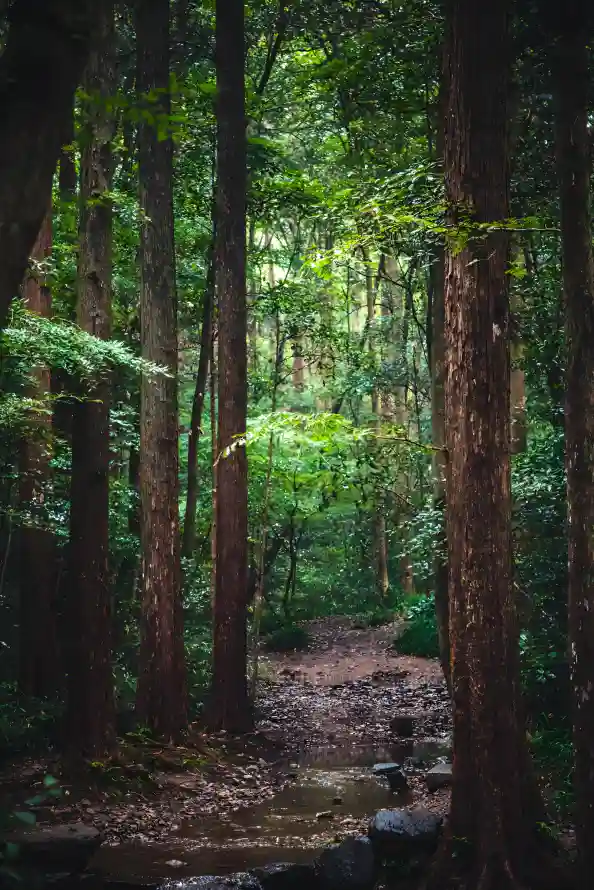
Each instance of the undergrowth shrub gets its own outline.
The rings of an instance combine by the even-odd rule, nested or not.
[[[283,652],[306,649],[309,645],[310,639],[309,635],[305,629],[297,625],[289,625],[277,629],[265,637],[263,645],[268,651]]]
[[[396,639],[394,645],[400,654],[431,658],[437,658],[439,654],[438,636],[436,623],[434,594],[417,597],[404,604],[402,613],[406,623],[403,631]]]

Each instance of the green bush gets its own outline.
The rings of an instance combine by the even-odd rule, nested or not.
[[[310,641],[309,635],[305,629],[297,625],[289,625],[278,629],[269,634],[264,640],[264,648],[269,651],[282,652],[307,649]]]
[[[56,743],[58,729],[62,708],[58,703],[28,698],[19,695],[14,684],[0,684],[0,758],[7,758],[24,752],[45,751]]]
[[[405,605],[403,611],[403,616],[406,622],[404,629],[395,641],[394,645],[400,654],[431,658],[437,658],[439,654],[439,647],[435,611],[434,594],[415,598]]]

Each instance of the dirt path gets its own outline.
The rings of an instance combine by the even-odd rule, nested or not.
[[[346,619],[327,619],[310,623],[308,627],[312,643],[307,652],[265,656],[262,660],[262,681],[259,702],[259,728],[268,738],[277,740],[288,748],[325,744],[380,744],[392,738],[390,722],[401,710],[419,713],[416,735],[426,737],[444,736],[449,726],[448,704],[439,664],[430,660],[397,655],[393,646],[396,626],[367,629],[358,628]]]
[[[345,747],[370,746],[375,749],[393,742],[390,720],[401,711],[415,711],[419,716],[414,728],[417,740],[445,739],[449,729],[448,700],[438,665],[431,661],[395,655],[393,647],[395,627],[363,629],[344,619],[329,619],[309,624],[311,644],[307,652],[262,656],[255,734],[240,742],[222,735],[204,735],[199,726],[193,726],[187,748],[161,749],[126,748],[121,762],[107,765],[99,780],[90,785],[70,784],[63,778],[64,795],[55,805],[38,807],[38,821],[82,822],[99,827],[109,845],[129,841],[154,844],[164,841],[194,821],[212,817],[222,818],[239,809],[257,806],[290,783],[290,761],[309,751],[323,750],[326,760],[335,752],[338,761]],[[38,791],[45,773],[60,774],[57,762],[35,760],[23,765],[22,799]],[[424,795],[421,779],[411,784],[415,799]],[[437,797],[431,804],[441,809],[444,803]]]

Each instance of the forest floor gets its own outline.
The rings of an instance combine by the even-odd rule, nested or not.
[[[295,768],[310,756],[327,765],[358,762],[352,752],[360,751],[367,767],[377,760],[400,759],[402,745],[411,747],[413,742],[395,739],[389,723],[401,712],[415,712],[415,742],[421,745],[418,770],[411,770],[409,802],[422,803],[443,812],[449,803],[447,789],[428,795],[424,781],[422,745],[448,746],[450,725],[448,698],[437,661],[397,655],[393,646],[396,627],[362,628],[345,618],[309,622],[310,647],[305,651],[282,654],[264,653],[261,658],[256,731],[243,741],[203,732],[199,725],[193,726],[186,747],[167,748],[128,737],[114,760],[94,766],[94,777],[74,780],[61,773],[58,761],[28,760],[0,777],[2,788],[11,788],[12,802],[39,793],[46,773],[57,775],[63,789],[61,798],[36,806],[38,822],[82,822],[99,828],[108,846],[138,842],[142,844],[160,844],[197,820],[224,820],[231,812],[255,809],[295,780]],[[330,829],[336,833],[340,827],[339,818]],[[354,821],[346,815],[345,826]]]

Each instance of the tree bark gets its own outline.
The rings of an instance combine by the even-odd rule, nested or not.
[[[521,703],[517,625],[511,579],[509,296],[507,280],[508,239],[505,232],[480,232],[469,239],[462,252],[448,251],[445,298],[446,362],[445,400],[447,445],[449,457],[447,534],[449,557],[450,639],[454,712],[454,748],[451,810],[442,848],[428,886],[434,890],[454,887],[469,890],[545,890],[565,886],[545,853],[545,834],[539,825],[545,817],[530,762]],[[501,221],[508,217],[508,131],[509,2],[478,4],[473,0],[453,0],[449,6],[447,76],[449,86],[445,150],[446,189],[451,225],[468,218],[474,225]]]
[[[556,104],[556,133],[558,173],[560,196],[563,278],[566,314],[567,367],[566,376],[565,424],[568,515],[568,556],[569,626],[575,762],[576,828],[581,888],[591,887],[594,870],[594,697],[594,267],[592,251],[591,197],[590,190],[591,162],[588,126],[589,102],[589,44],[591,19],[585,5],[577,0],[570,0],[564,5],[554,61]]]
[[[139,161],[140,201],[143,218],[141,234],[141,345],[143,358],[169,368],[170,376],[150,380],[143,376],[141,388],[140,471],[141,512],[142,593],[140,664],[137,694],[137,709],[140,719],[157,735],[169,739],[177,738],[187,725],[187,711],[181,587],[178,503],[178,352],[172,180],[173,166],[172,140],[157,131],[157,120],[142,123],[139,133]],[[137,10],[138,88],[150,114],[156,117],[170,114],[169,73],[169,47],[170,13],[169,0],[140,0]]]
[[[208,263],[208,269],[202,313],[202,323],[200,339],[199,359],[191,415],[188,448],[188,468],[186,504],[182,540],[182,556],[189,559],[194,553],[196,534],[196,514],[199,489],[198,466],[198,446],[202,430],[201,426],[205,395],[208,379],[209,361],[211,349],[215,277],[214,256],[214,249],[211,250]]]
[[[10,302],[17,292],[25,274],[27,262],[47,210],[46,196],[49,192],[72,106],[74,93],[80,81],[104,0],[16,0],[9,12],[9,29],[6,44],[0,60],[0,108],[3,116],[0,136],[0,227],[0,329],[4,326]]]
[[[43,698],[55,694],[59,683],[59,668],[55,614],[55,535],[45,526],[44,507],[47,486],[50,482],[50,447],[51,421],[41,412],[35,419],[35,432],[21,442],[19,471],[21,508],[27,515],[19,532],[20,550],[19,691],[25,695]],[[47,318],[51,316],[51,293],[43,266],[52,253],[52,213],[51,206],[46,215],[32,253],[33,267],[24,279],[23,296],[28,310]],[[42,401],[48,398],[51,388],[49,367],[41,367],[31,371],[35,381],[29,395]]]
[[[235,444],[235,438],[246,431],[247,412],[246,215],[246,192],[247,186],[246,153],[244,0],[216,0],[217,133],[217,237],[216,282],[218,305],[218,445],[216,521],[216,584],[214,618],[213,680],[210,718],[213,727],[238,732],[247,730],[253,725],[247,682],[247,597],[248,563],[247,532],[247,459],[244,445]]]
[[[386,599],[390,586],[388,566],[388,554],[386,520],[386,507],[379,489],[375,492],[375,502],[372,509],[372,545],[374,557],[375,584],[378,595],[382,601]],[[365,269],[365,288],[367,313],[366,322],[369,333],[368,348],[371,364],[374,369],[377,365],[375,340],[377,333],[375,329],[376,302],[377,292],[376,280],[374,277],[369,250],[365,247],[362,252]],[[371,394],[371,410],[374,418],[373,422],[376,432],[380,431],[382,415],[380,394],[375,386]],[[380,270],[383,264],[383,258],[380,258]]]
[[[108,565],[109,547],[110,382],[101,380],[85,398],[73,402],[72,459],[68,602],[69,622],[67,708],[68,744],[74,750],[87,756],[101,756],[114,745],[114,695],[111,656],[111,596]],[[97,41],[92,51],[85,77],[85,89],[93,97],[84,112],[87,116],[82,131],[79,238],[77,322],[81,328],[101,339],[109,339],[111,335],[112,251],[112,207],[109,192],[111,186],[113,121],[101,100],[111,95],[115,86],[114,5],[105,4]]]

